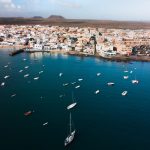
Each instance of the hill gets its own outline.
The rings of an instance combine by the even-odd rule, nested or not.
[[[47,18],[50,20],[64,20],[66,19],[62,16],[56,15],[52,15]]]

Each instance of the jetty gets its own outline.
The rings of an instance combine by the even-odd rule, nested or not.
[[[14,50],[9,53],[10,56],[14,56],[20,53],[24,52],[25,49],[21,49],[17,50]]]

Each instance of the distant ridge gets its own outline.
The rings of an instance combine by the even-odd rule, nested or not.
[[[44,17],[39,16],[35,16],[32,18],[38,19],[42,19]]]
[[[64,20],[66,19],[62,16],[58,15],[52,15],[47,18],[50,20]]]
[[[15,17],[0,17],[0,25],[38,25],[36,24],[41,25],[59,26],[68,27],[88,27],[101,28],[126,29],[150,29],[150,22],[130,21],[125,21],[107,20],[99,20],[81,19],[67,19],[61,16],[57,15],[51,15],[50,17],[46,18],[33,18]],[[37,17],[41,17],[39,16],[34,16]]]

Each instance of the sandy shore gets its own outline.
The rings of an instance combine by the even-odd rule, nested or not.
[[[6,49],[6,50],[10,49],[8,50],[12,50],[15,49],[13,50],[17,49],[21,49],[26,48],[26,46],[20,45],[12,46],[4,45],[0,45],[0,50]]]

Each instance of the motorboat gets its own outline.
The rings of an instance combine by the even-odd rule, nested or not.
[[[62,98],[66,95],[59,95],[59,98]]]
[[[73,85],[77,83],[75,82],[70,83]]]
[[[32,114],[32,111],[28,111],[23,114],[26,116],[28,116]]]
[[[123,97],[124,96],[127,95],[128,92],[126,91],[124,91],[121,93]]]
[[[16,95],[17,94],[13,94],[12,96],[11,94],[11,98],[15,97]]]
[[[34,80],[38,80],[39,78],[40,77],[35,77]]]
[[[70,84],[68,83],[64,83],[63,86],[68,86]]]
[[[100,76],[101,74],[102,73],[97,73],[97,76]]]
[[[42,74],[43,72],[44,71],[40,71],[39,74]]]
[[[5,65],[4,68],[7,68],[8,66],[9,65]]]
[[[78,81],[82,81],[84,79],[78,79]]]
[[[124,79],[128,79],[130,77],[128,76],[123,76]]]
[[[75,87],[76,89],[81,87],[79,86],[81,85],[79,85]]]
[[[19,70],[19,73],[23,72],[23,70]]]
[[[44,126],[48,125],[48,122],[44,122],[46,123],[43,123],[43,127]]]
[[[101,91],[97,90],[96,89],[95,94],[97,94]]]
[[[3,82],[2,81],[1,86],[4,86],[5,84],[5,82]]]
[[[64,73],[59,73],[59,77],[61,77],[63,74]]]
[[[134,84],[138,84],[139,82],[139,81],[135,79],[136,80],[132,80],[133,85]]]
[[[27,74],[23,76],[25,77],[25,78],[29,76],[29,74]]]
[[[3,78],[6,79],[10,77],[11,76],[7,75]]]
[[[25,69],[28,69],[29,67],[30,66],[25,66]]]
[[[130,71],[130,74],[134,73],[132,72],[134,71]]]
[[[112,86],[116,83],[111,82],[108,82],[107,84],[108,86]]]

